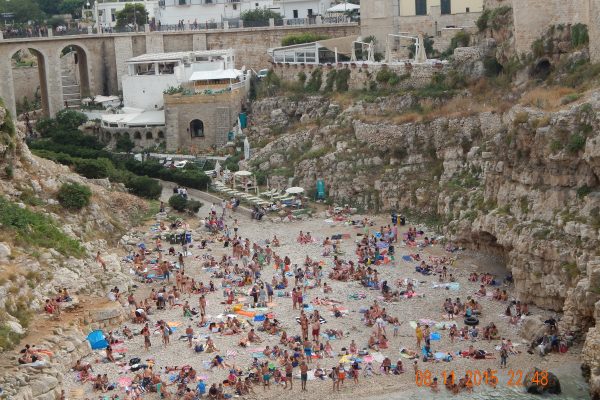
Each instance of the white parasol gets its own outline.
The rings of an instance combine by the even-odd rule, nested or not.
[[[252,175],[253,174],[249,171],[245,170],[241,170],[236,172],[235,171],[234,175],[240,177],[247,177]]]

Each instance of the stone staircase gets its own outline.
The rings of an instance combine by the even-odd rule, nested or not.
[[[72,52],[60,58],[61,60],[61,73],[63,97],[66,107],[69,108],[77,109],[81,108],[81,90],[80,83],[77,78],[75,67],[77,66],[72,61]]]

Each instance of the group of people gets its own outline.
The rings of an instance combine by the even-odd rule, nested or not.
[[[202,240],[203,254],[195,255],[210,278],[202,280],[192,277],[195,273],[185,242],[180,250],[167,251],[158,244],[151,250],[141,245],[133,258],[134,264],[153,265],[162,274],[163,283],[152,287],[147,296],[128,295],[127,302],[131,309],[131,322],[139,328],[146,352],[151,350],[153,335],[159,335],[163,348],[171,348],[175,328],[160,317],[164,310],[180,309],[185,324],[177,334],[192,354],[203,353],[211,354],[208,370],[230,371],[226,380],[208,386],[203,379],[197,382],[197,373],[191,366],[169,371],[178,373],[174,381],[166,382],[151,364],[140,367],[127,391],[127,399],[138,399],[146,392],[158,392],[164,399],[172,396],[192,400],[202,395],[221,400],[228,393],[240,395],[254,394],[256,387],[266,391],[274,385],[293,390],[295,376],[299,376],[301,390],[306,391],[308,379],[331,379],[333,391],[340,391],[348,378],[358,385],[360,376],[399,375],[405,372],[401,358],[395,362],[384,356],[375,364],[374,360],[358,361],[369,354],[389,351],[391,341],[398,337],[402,320],[385,308],[387,303],[415,296],[419,282],[411,278],[397,280],[394,285],[381,276],[384,262],[400,239],[397,223],[381,227],[372,233],[373,223],[367,219],[356,221],[355,226],[364,232],[356,243],[355,260],[343,260],[343,252],[325,256],[327,260],[316,260],[307,255],[299,266],[281,249],[282,241],[277,237],[254,242],[243,236],[237,219],[229,211],[228,202],[224,201],[220,208],[214,203],[208,216],[201,220],[201,225],[214,223],[219,227],[209,240]],[[355,282],[373,291],[384,300],[373,300],[357,314],[367,330],[358,342],[352,338],[350,345],[335,350],[332,341],[346,339],[350,333],[339,329],[324,329],[326,309],[334,318],[348,318],[348,310],[341,302],[330,297],[335,292],[326,279]],[[461,329],[456,322],[444,327],[452,343],[463,340],[471,344],[460,356],[477,358],[492,358],[493,354],[475,348],[474,343],[481,339],[489,341],[501,338],[498,327],[492,322],[482,328],[466,324]],[[481,298],[489,297],[483,291],[495,282],[488,273],[471,280],[484,286],[464,302],[459,298],[446,298],[441,306],[443,317],[452,323],[457,317],[466,318],[481,316],[483,309]],[[415,331],[417,352],[404,348],[403,357],[420,359],[424,362],[441,360],[432,347],[432,331],[428,324],[417,323]],[[416,254],[411,258],[420,261],[423,267],[440,274],[440,280],[454,282],[450,269],[453,259],[446,257],[430,257],[427,262]],[[289,310],[296,315],[297,325],[287,326],[271,311],[275,295],[282,301],[289,301]],[[240,351],[252,351],[252,361],[239,368],[232,348],[225,349],[216,342],[233,335]],[[308,232],[300,231],[296,238],[297,245],[341,246],[342,238],[337,236],[319,242]],[[99,391],[110,391],[110,385],[102,375],[92,377],[91,368],[78,368],[78,372]],[[503,338],[500,353],[501,365],[506,367],[508,357],[516,352],[510,340]],[[209,298],[223,305],[222,316],[210,316],[207,309]],[[407,243],[422,235],[412,226],[402,240]],[[112,339],[106,350],[106,362],[116,362]],[[124,340],[136,340],[132,330],[126,326],[121,331]],[[209,243],[223,243],[222,254],[214,254]],[[494,292],[494,300],[503,301],[506,289]],[[444,353],[442,361],[450,362],[458,354]],[[521,303],[514,303],[520,315],[528,311]],[[461,390],[459,381],[450,391]],[[268,310],[248,314],[245,310]],[[261,316],[248,320],[242,316]],[[336,355],[344,359],[334,361]]]

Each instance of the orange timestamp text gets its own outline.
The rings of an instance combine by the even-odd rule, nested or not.
[[[469,388],[485,385],[494,387],[498,385],[499,381],[499,372],[496,370],[489,369],[484,371],[478,370],[467,370],[463,377],[452,370],[448,371],[445,370],[441,372],[441,384],[445,386],[457,384],[457,385]],[[522,370],[514,370],[510,369],[506,370],[507,386],[525,386],[525,375]],[[435,378],[431,371],[427,370],[422,371],[418,370],[415,375],[415,382],[417,386],[422,387],[422,386],[429,387],[434,383]],[[548,386],[548,371],[535,371],[531,377],[530,383],[542,386]]]

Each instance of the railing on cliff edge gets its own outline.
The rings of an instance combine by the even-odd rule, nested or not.
[[[272,19],[268,21],[256,21],[228,20],[221,22],[214,22],[174,24],[166,25],[160,24],[156,24],[134,27],[129,26],[121,27],[101,27],[100,30],[91,27],[65,30],[59,30],[45,27],[39,28],[23,28],[12,30],[8,29],[4,31],[0,30],[0,40],[27,39],[34,39],[67,36],[73,36],[96,35],[101,36],[105,35],[129,33],[132,34],[143,34],[151,32],[179,32],[212,31],[219,30],[224,31],[232,29],[253,29],[260,28],[322,26],[349,25],[358,25],[358,23],[352,21],[347,17],[318,17],[286,19]]]

